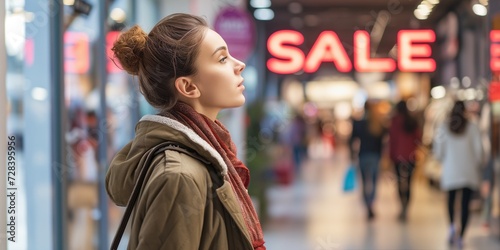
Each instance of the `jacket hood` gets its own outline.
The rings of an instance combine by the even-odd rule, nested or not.
[[[223,176],[227,176],[227,166],[219,153],[211,146],[191,129],[177,121],[163,116],[155,115],[145,115],[136,126],[136,134],[134,139],[130,142],[115,155],[106,174],[106,189],[111,199],[119,206],[126,206],[140,173],[138,165],[142,157],[148,150],[162,142],[167,141],[174,141],[182,144],[194,150],[201,156],[211,163]]]

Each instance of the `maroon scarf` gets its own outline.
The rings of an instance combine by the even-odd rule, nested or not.
[[[265,250],[263,234],[259,220],[247,191],[250,179],[249,169],[236,157],[237,151],[236,146],[233,142],[228,131],[223,124],[216,120],[215,122],[203,115],[197,112],[190,106],[182,102],[178,102],[165,116],[178,121],[190,128],[213,147],[222,157],[228,168],[229,181],[241,207],[244,220],[251,238],[254,249],[261,250]]]

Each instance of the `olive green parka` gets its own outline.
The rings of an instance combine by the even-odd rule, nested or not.
[[[195,151],[211,164],[207,164],[186,154],[171,150],[167,150],[154,158],[150,171],[150,177],[144,185],[132,214],[130,235],[127,249],[152,249],[193,250],[198,249],[207,250],[211,249],[224,250],[249,250],[253,249],[238,200],[227,178],[227,166],[219,153],[191,129],[172,119],[156,115],[148,115],[143,117],[136,127],[136,137],[116,154],[108,170],[106,177],[106,188],[111,200],[119,206],[126,206],[140,172],[138,165],[143,155],[151,148],[165,141],[175,141]],[[122,241],[120,245],[128,243]]]

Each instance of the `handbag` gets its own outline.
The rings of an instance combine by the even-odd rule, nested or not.
[[[343,185],[343,191],[346,192],[350,192],[355,190],[356,186],[356,169],[354,165],[352,164],[350,164],[346,171],[344,178]]]
[[[143,163],[139,177],[135,184],[131,195],[127,204],[126,209],[111,245],[111,250],[117,250],[122,237],[125,230],[134,207],[136,203],[142,188],[143,184],[150,177],[146,175],[151,166],[152,161],[154,157],[166,150],[171,150],[179,152],[185,154],[202,162],[207,165],[212,164],[194,151],[183,145],[176,142],[171,141],[167,141],[159,144],[149,150],[142,157],[145,161],[139,161]]]

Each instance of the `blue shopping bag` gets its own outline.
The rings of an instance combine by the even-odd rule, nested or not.
[[[347,169],[344,178],[343,187],[343,191],[346,192],[350,192],[356,189],[356,181],[357,180],[356,175],[356,171],[355,166],[351,164]]]

